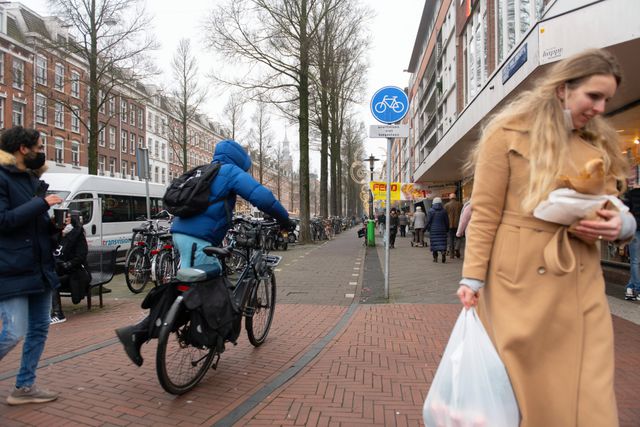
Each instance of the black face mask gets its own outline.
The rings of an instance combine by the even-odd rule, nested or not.
[[[27,168],[32,170],[36,170],[40,168],[44,165],[46,160],[45,153],[41,152],[33,153],[35,152],[28,152],[24,157],[24,163]]]

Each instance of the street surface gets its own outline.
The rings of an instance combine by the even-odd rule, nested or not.
[[[210,371],[194,390],[180,398],[163,392],[155,373],[155,341],[143,346],[144,365],[139,368],[131,364],[115,337],[114,329],[141,319],[146,314],[139,306],[144,294],[132,295],[125,286],[123,274],[115,277],[102,309],[97,306],[87,313],[85,301],[74,307],[67,298],[62,299],[68,322],[52,326],[38,374],[39,386],[62,392],[57,402],[9,408],[4,401],[14,383],[21,352],[16,349],[3,360],[0,369],[0,426],[240,426],[293,425],[324,426],[422,426],[422,405],[459,309],[455,294],[462,264],[458,259],[435,265],[427,248],[410,248],[409,239],[399,237],[391,253],[390,302],[383,301],[382,248],[365,248],[352,228],[329,242],[293,247],[277,254],[285,257],[277,270],[277,306],[275,320],[265,345],[255,350],[242,333],[237,346],[228,345],[216,371]],[[610,297],[614,323],[616,354],[616,386],[621,426],[638,426],[640,418],[640,400],[636,397],[640,386],[640,304]]]

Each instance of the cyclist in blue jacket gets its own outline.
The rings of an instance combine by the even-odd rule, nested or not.
[[[212,163],[217,162],[222,163],[218,174],[212,182],[209,199],[212,203],[205,212],[188,218],[176,217],[171,230],[174,243],[181,256],[181,268],[205,264],[215,264],[221,268],[219,260],[215,257],[209,257],[201,250],[208,246],[219,246],[231,225],[237,194],[262,211],[271,216],[284,228],[288,229],[295,225],[291,222],[287,211],[268,189],[259,183],[247,172],[251,166],[251,159],[242,146],[233,140],[223,140],[216,145]],[[141,323],[116,329],[116,333],[123,345],[128,356],[136,365],[141,366],[143,362],[140,352],[141,345],[148,340],[148,316]]]

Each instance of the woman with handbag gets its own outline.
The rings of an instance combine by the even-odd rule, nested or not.
[[[91,280],[90,275],[85,266],[87,261],[88,248],[84,230],[79,217],[68,214],[65,219],[65,226],[60,232],[58,239],[58,245],[54,252],[56,264],[56,273],[58,274],[61,284],[60,288],[53,293],[52,302],[51,324],[66,322],[66,318],[62,310],[61,301],[59,290],[67,291],[71,292],[72,302],[75,304],[79,303],[86,295],[87,286]]]
[[[591,49],[554,64],[531,90],[521,93],[485,125],[471,163],[474,170],[473,209],[467,232],[466,252],[461,283],[457,293],[465,307],[478,305],[478,314],[508,372],[521,414],[520,426],[617,426],[618,420],[614,386],[613,327],[600,262],[600,242],[626,240],[633,236],[636,225],[632,215],[604,209],[598,211],[599,220],[580,220],[572,228],[533,217],[533,211],[554,190],[562,186],[560,176],[578,176],[581,166],[593,159],[603,159],[607,194],[616,195],[625,183],[627,168],[615,130],[600,117],[621,82],[620,65],[608,51]]]

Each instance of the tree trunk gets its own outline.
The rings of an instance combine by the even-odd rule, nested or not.
[[[310,217],[309,206],[309,166],[309,41],[307,31],[308,9],[307,0],[301,0],[300,7],[301,12],[300,21],[300,51],[299,90],[300,101],[299,122],[299,140],[300,158],[299,162],[300,202],[300,215],[301,219],[300,232],[300,239],[301,243],[306,243],[310,241],[310,236],[309,221]]]
[[[97,175],[98,161],[98,137],[99,133],[98,112],[98,104],[99,86],[97,64],[98,59],[97,54],[97,37],[91,36],[91,43],[89,65],[89,129],[88,152],[88,173],[91,175]],[[95,0],[92,0],[92,5],[90,13],[90,33],[94,35],[96,31]]]

